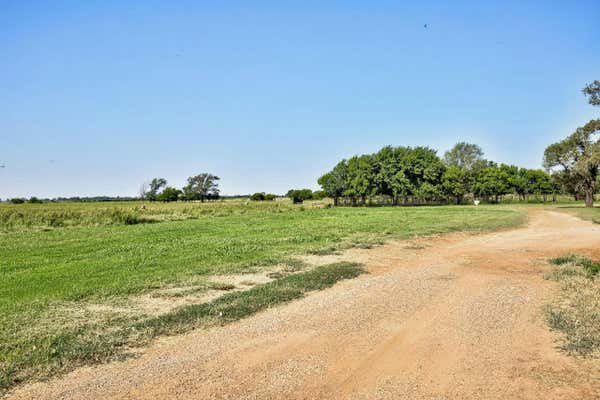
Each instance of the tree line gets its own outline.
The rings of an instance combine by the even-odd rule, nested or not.
[[[502,196],[513,192],[525,201],[532,194],[541,195],[546,199],[548,195],[556,195],[559,191],[559,187],[549,174],[541,170],[526,169],[511,165],[499,164],[484,159],[482,149],[474,144],[460,142],[444,155],[443,159],[437,155],[437,151],[428,147],[387,146],[375,153],[356,156],[341,161],[329,172],[320,177],[318,181],[327,195],[333,198],[334,204],[338,205],[342,202],[353,206],[389,202],[394,205],[450,203],[461,204],[467,199],[479,198],[491,202],[498,202]]]
[[[550,194],[555,201],[557,193],[572,194],[576,199],[585,198],[586,206],[593,207],[594,195],[599,188],[600,154],[600,120],[593,120],[562,141],[551,145],[545,150],[544,163],[546,170],[521,168],[513,165],[500,164],[484,159],[482,150],[478,145],[462,142],[457,144],[441,158],[437,155],[437,151],[428,147],[387,146],[375,153],[359,155],[341,161],[330,171],[319,178],[318,182],[328,196],[332,197],[336,206],[341,203],[355,206],[377,203],[406,204],[462,203],[467,199],[479,199],[489,202],[499,202],[504,195],[512,194],[525,201],[531,195],[541,196],[545,202]],[[600,82],[596,81],[582,89],[588,98],[591,105],[600,105]]]

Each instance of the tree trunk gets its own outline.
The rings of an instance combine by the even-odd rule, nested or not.
[[[461,196],[456,196],[456,205],[460,205],[461,201]]]
[[[594,190],[592,189],[588,189],[585,193],[585,206],[590,208],[594,206]]]
[[[334,206],[338,206],[338,197],[334,197],[333,199],[334,203]]]

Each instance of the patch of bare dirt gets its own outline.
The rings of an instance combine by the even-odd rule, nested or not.
[[[9,399],[402,399],[600,399],[600,366],[597,361],[570,357],[557,350],[555,343],[557,336],[548,330],[539,310],[556,288],[555,283],[543,280],[547,259],[571,251],[582,252],[600,248],[600,226],[557,212],[533,209],[528,227],[478,236],[448,235],[425,243],[393,242],[371,249],[352,249],[341,255],[318,260],[309,257],[304,260],[315,264],[343,260],[363,262],[372,273],[353,280],[344,281],[329,289],[227,326],[211,328],[156,342],[141,357],[123,362],[80,369],[64,377],[19,388],[8,395]]]

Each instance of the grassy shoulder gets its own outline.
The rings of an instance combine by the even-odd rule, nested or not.
[[[588,208],[580,204],[573,204],[569,205],[560,205],[555,207],[557,210],[569,213],[582,219],[590,221],[596,223],[600,224],[600,207]]]
[[[545,278],[559,282],[561,286],[559,294],[551,303],[547,305],[545,310],[548,324],[553,329],[564,333],[561,343],[561,348],[571,354],[587,356],[594,355],[600,355],[600,264],[582,256],[571,254],[551,260],[555,267]]]
[[[62,329],[52,332],[47,332],[42,336],[24,334],[16,344],[11,342],[12,346],[0,345],[2,352],[2,362],[0,370],[0,393],[18,383],[35,377],[46,377],[58,372],[67,371],[77,366],[86,364],[104,362],[125,357],[132,348],[145,345],[157,336],[184,332],[197,327],[207,327],[224,324],[235,321],[270,307],[303,297],[307,292],[325,289],[341,280],[354,278],[364,272],[359,264],[343,262],[318,267],[309,271],[288,276],[244,291],[226,294],[210,302],[183,307],[169,313],[152,318],[135,317],[110,321],[102,321],[72,329]]]
[[[155,224],[64,227],[50,230],[9,231],[0,234],[0,272],[3,284],[0,289],[0,385],[7,387],[35,376],[44,376],[82,364],[117,357],[132,343],[144,343],[155,335],[185,330],[203,324],[211,315],[203,305],[191,306],[156,317],[129,313],[97,312],[99,306],[125,307],[131,297],[172,285],[183,286],[205,282],[214,275],[254,272],[273,265],[289,263],[294,254],[329,252],[353,246],[375,244],[391,238],[399,239],[458,231],[488,231],[513,227],[525,221],[525,214],[505,207],[344,208],[322,209],[296,207],[288,212],[234,212]],[[276,296],[272,290],[265,293],[261,303],[269,304],[270,298],[292,299],[299,295],[286,282]],[[235,315],[250,307],[243,296],[233,293],[224,296],[236,305],[222,315]],[[220,302],[210,307],[221,307]],[[256,295],[264,293],[257,288]]]

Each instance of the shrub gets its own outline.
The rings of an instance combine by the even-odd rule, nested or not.
[[[21,198],[14,198],[10,199],[10,201],[12,204],[21,204],[25,203],[25,199]]]
[[[321,200],[327,197],[327,193],[323,190],[319,190],[314,192],[313,191],[312,198],[316,200]]]
[[[183,192],[182,191],[172,187],[166,187],[156,198],[158,201],[169,202],[177,201],[183,194]]]
[[[313,198],[313,194],[311,190],[309,189],[293,189],[289,191],[288,190],[287,197],[288,197],[292,200],[294,204],[299,204],[303,203],[304,200],[308,200]]]
[[[28,201],[28,203],[35,204],[42,204],[43,202],[41,200],[34,196],[35,197],[31,197]]]
[[[250,196],[250,200],[255,201],[261,201],[265,200],[265,193],[263,192],[258,192],[256,193],[255,193]]]
[[[255,201],[273,201],[277,196],[274,194],[267,194],[264,192],[259,192],[255,193],[250,196],[250,200]]]

